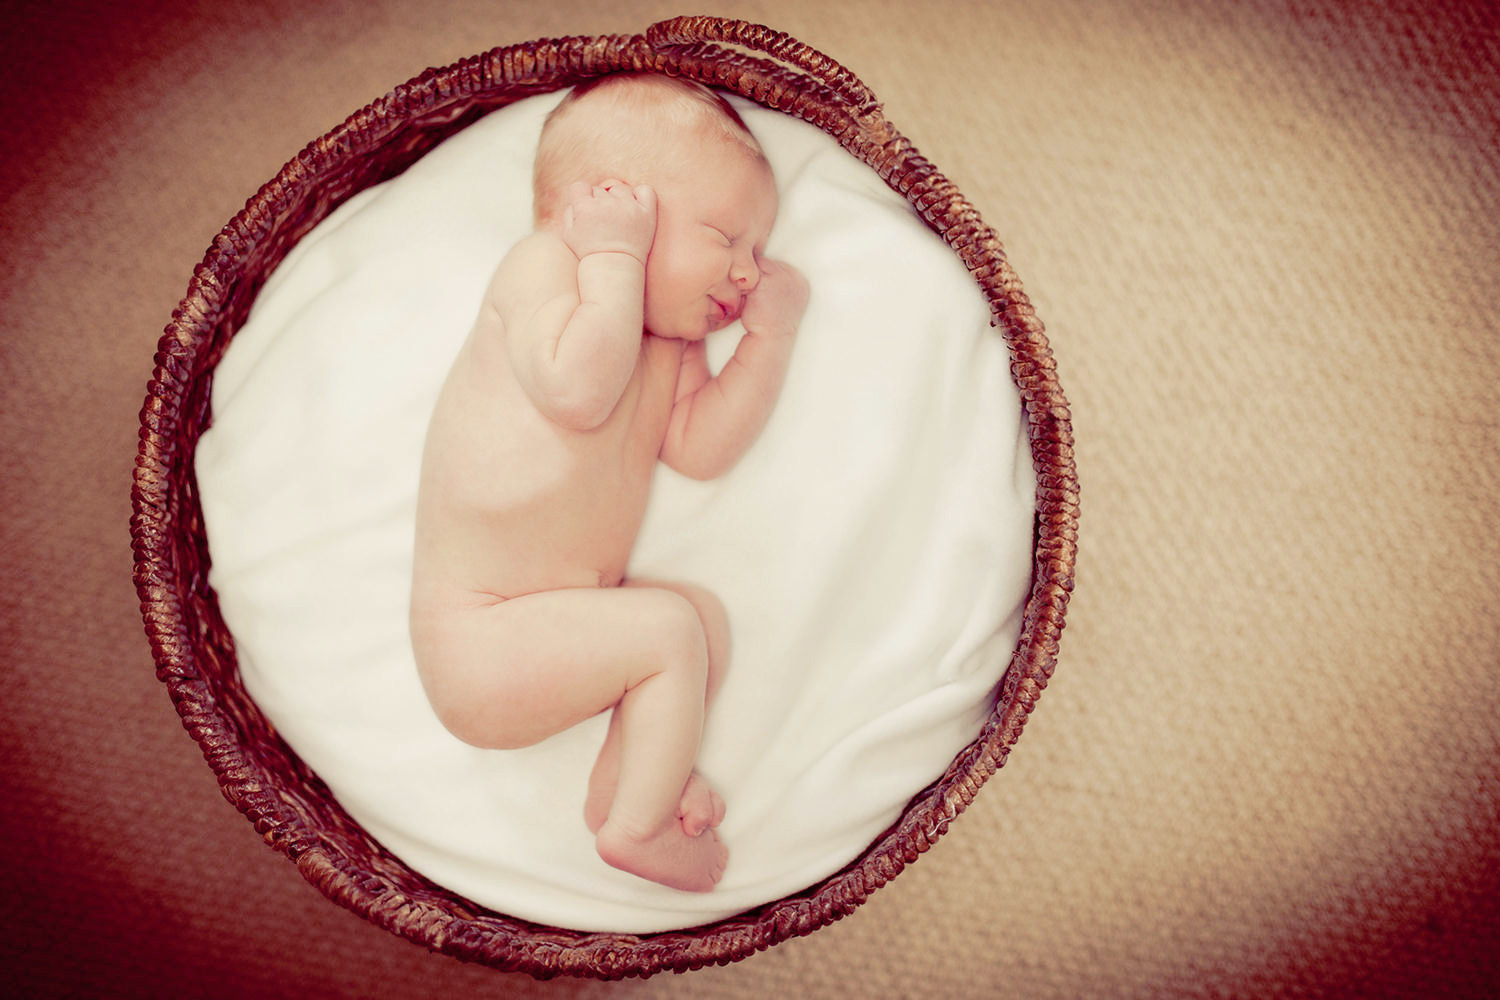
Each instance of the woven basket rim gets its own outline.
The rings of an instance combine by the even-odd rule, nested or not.
[[[569,975],[614,979],[728,963],[846,916],[936,842],[1006,759],[1055,667],[1076,557],[1078,496],[1070,417],[1045,334],[997,238],[970,203],[889,123],[873,93],[845,67],[782,32],[746,21],[685,16],[654,24],[643,34],[543,39],[497,48],[408,80],[308,145],[253,195],[210,245],[161,338],[141,414],[140,444],[132,487],[134,578],[158,675],[230,802],[325,895],[393,933],[455,957],[541,978]],[[214,368],[270,270],[308,229],[354,193],[404,169],[439,141],[493,109],[599,75],[620,72],[655,72],[686,76],[814,123],[882,177],[960,257],[985,295],[1012,356],[1012,375],[1025,404],[1038,487],[1033,575],[1019,638],[983,730],[854,862],[805,890],[701,927],[644,934],[595,933],[543,926],[489,910],[415,874],[367,835],[280,738],[239,686],[234,647],[207,579],[210,560],[192,465],[197,439],[211,420],[208,398]]]

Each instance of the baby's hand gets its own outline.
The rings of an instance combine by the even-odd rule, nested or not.
[[[564,210],[562,236],[566,244],[581,259],[590,253],[621,252],[633,256],[644,264],[653,242],[656,225],[657,202],[654,190],[647,185],[633,186],[611,179],[596,187],[577,181],[567,191],[568,204]]]
[[[748,296],[741,319],[746,330],[753,333],[777,336],[790,336],[795,334],[809,299],[809,285],[804,276],[790,264],[762,257],[758,262],[760,270],[759,282]]]

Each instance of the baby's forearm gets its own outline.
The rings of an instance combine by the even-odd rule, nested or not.
[[[694,479],[712,479],[728,471],[759,436],[773,411],[788,371],[794,336],[749,332],[741,339],[733,356],[718,374],[710,378],[701,344],[695,345],[674,408],[663,450],[662,459],[676,470]]]
[[[617,314],[633,314],[636,335],[640,333],[644,291],[645,265],[637,256],[622,250],[603,250],[586,254],[580,259],[578,269],[578,284],[581,305],[595,305],[607,307]]]
[[[555,405],[554,420],[578,430],[589,430],[606,420],[622,394],[638,360],[642,333],[644,265],[629,253],[611,251],[587,254],[578,265],[579,301],[553,338],[544,338],[540,344],[542,356],[536,360],[543,387]]]

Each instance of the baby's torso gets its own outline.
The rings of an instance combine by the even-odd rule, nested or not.
[[[644,513],[650,486],[669,419],[684,345],[651,336],[643,337],[640,360],[617,406],[602,425],[585,433],[562,427],[538,412],[515,377],[497,331],[483,327],[492,317],[483,319],[462,350],[444,386],[426,439],[417,523],[415,586],[461,599],[461,595],[509,597],[567,587],[616,585],[623,577]]]

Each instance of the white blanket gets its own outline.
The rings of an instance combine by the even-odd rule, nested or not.
[[[517,917],[572,929],[647,932],[710,922],[809,886],[853,860],[978,732],[1015,640],[1030,572],[1034,478],[1007,353],[964,266],[876,176],[815,127],[740,101],[777,174],[783,206],[767,252],[802,269],[813,290],[782,399],[760,441],[726,478],[695,484],[661,467],[630,573],[702,583],[720,595],[730,615],[734,646],[725,685],[707,721],[699,768],[727,800],[728,873],[712,894],[682,894],[615,871],[598,860],[581,817],[587,774],[604,733],[604,715],[520,752],[475,750],[451,737],[433,717],[414,673],[406,622],[415,498],[424,428],[447,369],[469,329],[492,268],[530,225],[530,166],[542,118],[558,98],[550,94],[496,112],[448,140],[399,177],[355,197],[304,238],[275,273],[216,371],[212,427],[200,440],[197,469],[213,559],[211,581],[236,642],[245,685],[272,723],[363,826],[414,869],[477,902]],[[710,358],[722,365],[741,328],[713,335]]]

